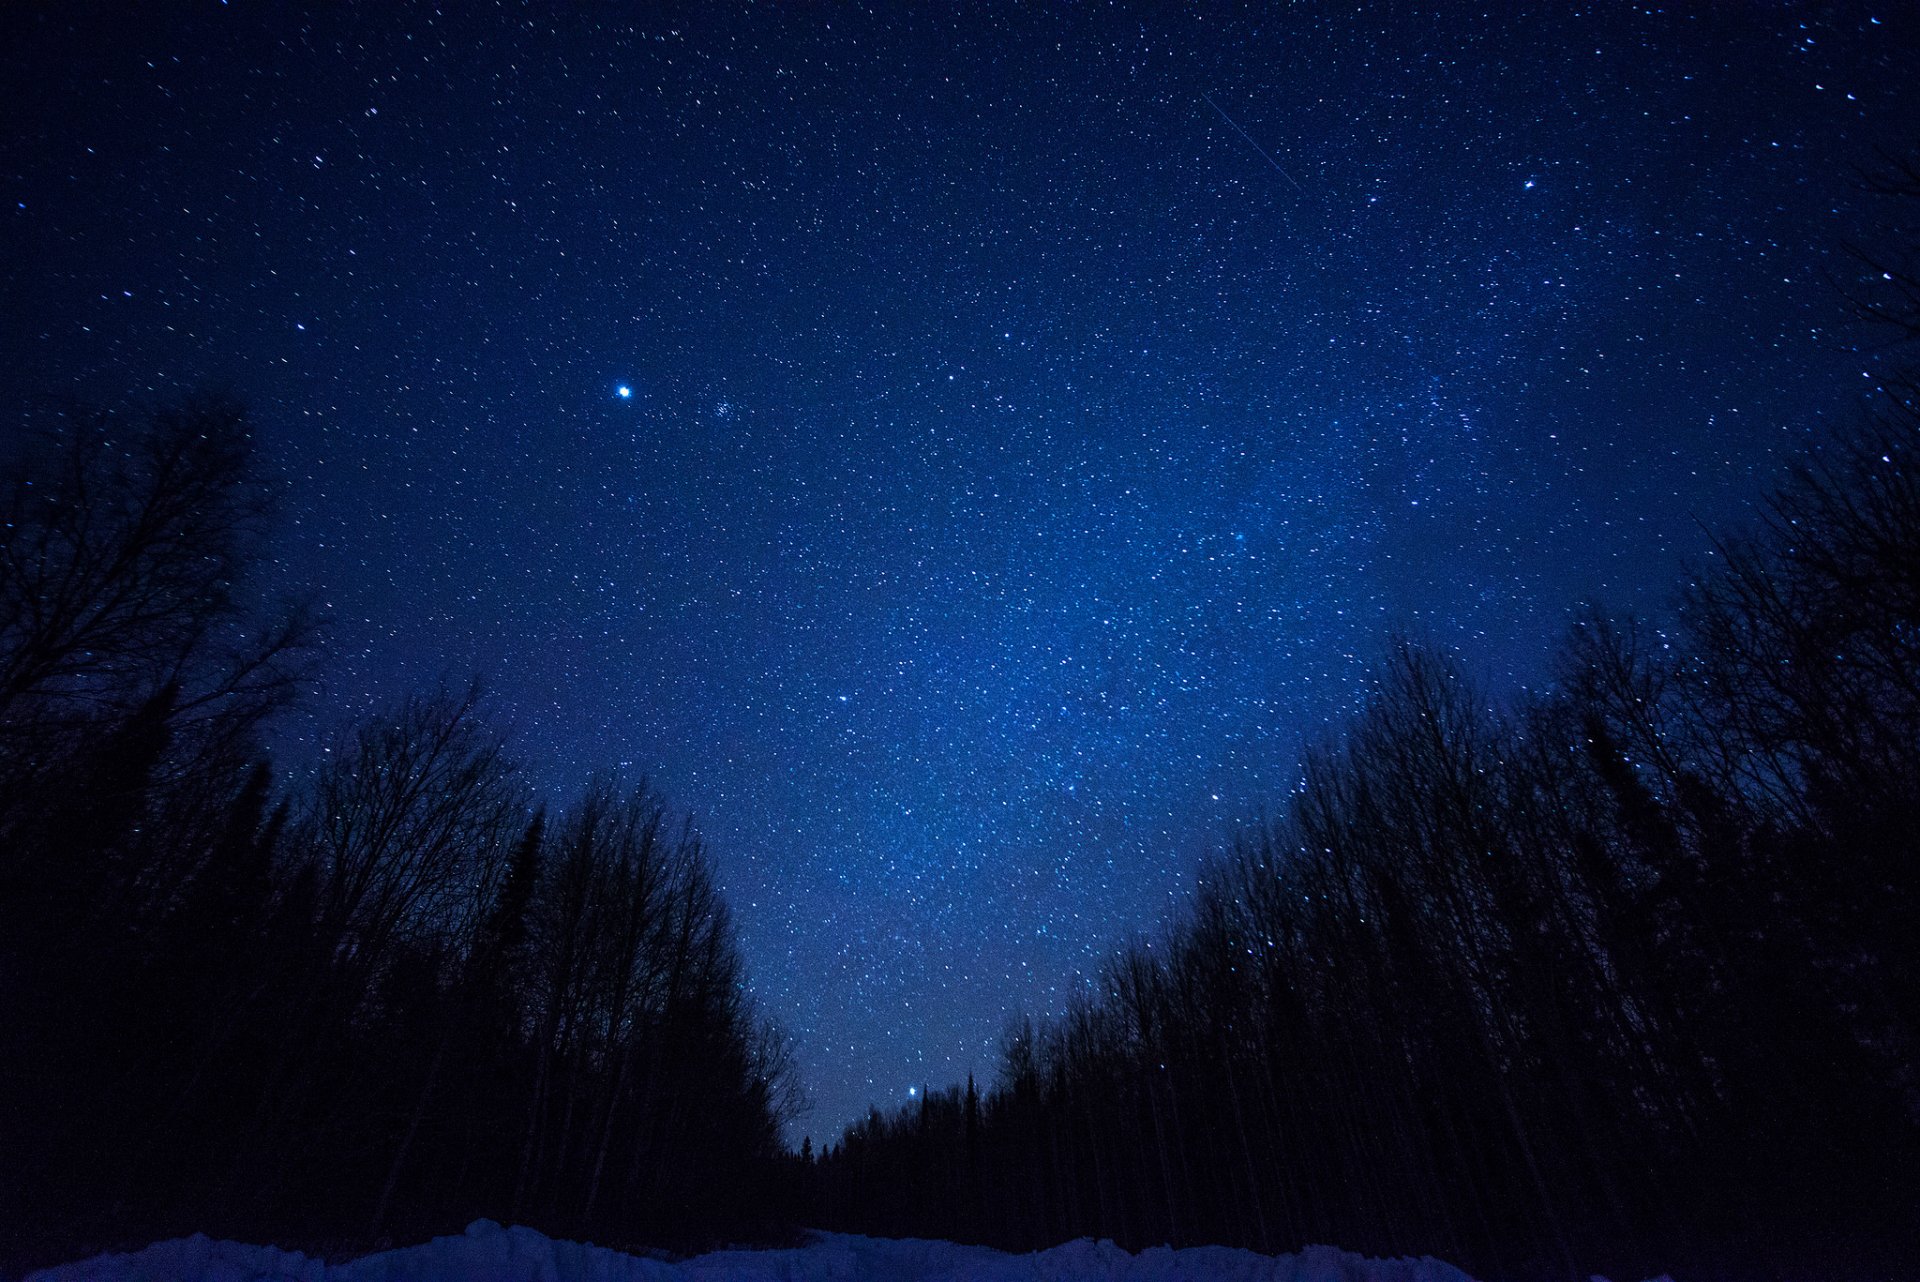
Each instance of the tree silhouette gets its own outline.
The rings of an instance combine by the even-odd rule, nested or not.
[[[227,403],[202,399],[130,424],[114,416],[74,414],[14,459],[0,560],[0,1026],[0,1152],[0,1268],[193,1230],[335,1247],[458,1228],[477,1214],[520,1214],[549,1228],[619,1242],[685,1246],[772,1232],[781,1216],[779,1132],[798,1099],[788,1043],[747,1003],[729,921],[699,837],[650,793],[596,781],[569,810],[537,803],[486,721],[479,691],[412,696],[347,728],[316,768],[277,783],[257,743],[263,718],[297,694],[313,631],[297,611],[260,620],[245,579],[268,534],[271,492],[252,478],[244,415]]]

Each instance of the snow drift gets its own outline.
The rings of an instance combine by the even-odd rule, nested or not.
[[[159,1243],[138,1252],[99,1257],[33,1273],[27,1282],[582,1282],[1473,1282],[1460,1270],[1436,1259],[1376,1260],[1317,1245],[1294,1255],[1270,1256],[1224,1247],[1158,1248],[1132,1254],[1107,1241],[1080,1240],[1026,1256],[938,1241],[881,1239],[816,1233],[806,1246],[794,1249],[722,1251],[673,1263],[633,1256],[591,1245],[550,1239],[534,1230],[479,1220],[464,1233],[335,1265],[294,1252],[216,1240],[201,1235]]]

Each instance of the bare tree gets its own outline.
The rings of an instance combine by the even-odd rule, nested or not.
[[[159,410],[143,421],[76,410],[30,441],[11,464],[0,525],[0,731],[13,752],[56,730],[126,712],[169,682],[180,686],[179,715],[220,715],[247,727],[292,693],[314,631],[310,617],[296,610],[264,626],[252,625],[241,588],[273,512],[273,491],[255,475],[247,417],[235,403],[204,397]]]

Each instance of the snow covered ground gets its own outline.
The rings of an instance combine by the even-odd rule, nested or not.
[[[103,1256],[30,1274],[28,1282],[590,1282],[1472,1282],[1464,1272],[1438,1260],[1373,1260],[1321,1246],[1277,1258],[1229,1248],[1152,1249],[1133,1255],[1108,1242],[1076,1241],[1036,1254],[1017,1255],[945,1242],[818,1234],[804,1248],[719,1252],[671,1264],[547,1237],[525,1227],[504,1228],[484,1219],[457,1235],[332,1266],[294,1252],[213,1240],[202,1235],[160,1243],[135,1253]]]

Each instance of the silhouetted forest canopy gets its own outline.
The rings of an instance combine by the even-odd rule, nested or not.
[[[598,775],[559,799],[536,796],[474,691],[426,691],[347,725],[310,770],[277,773],[264,748],[272,718],[311,693],[323,630],[304,609],[262,605],[252,577],[269,550],[275,495],[256,472],[246,415],[217,398],[126,414],[66,413],[7,457],[0,576],[0,1240],[11,1264],[193,1231],[342,1250],[447,1232],[480,1215],[601,1242],[676,1248],[774,1237],[799,1225],[1037,1249],[1071,1238],[1438,1255],[1489,1278],[1644,1274],[1685,1267],[1766,1276],[1883,1272],[1920,1257],[1920,386],[1908,380],[1850,428],[1819,437],[1749,529],[1718,541],[1658,622],[1589,609],[1574,619],[1543,689],[1496,694],[1471,678],[1472,659],[1403,638],[1386,647],[1365,712],[1307,755],[1271,821],[1210,863],[1178,921],[1121,949],[1061,1017],[1010,1026],[994,1081],[942,1089],[794,1156],[782,1140],[802,1101],[786,1038],[750,1001],[729,917],[699,833],[646,785]],[[1862,314],[1920,340],[1920,288],[1893,262],[1862,296]],[[1920,197],[1920,175],[1904,170],[1888,188]]]
[[[1036,1248],[1085,1234],[1131,1245],[1226,1243],[1280,1251],[1319,1241],[1376,1254],[1432,1253],[1485,1276],[1645,1276],[1691,1264],[1696,1276],[1881,1276],[1920,1257],[1920,414],[1920,395],[1907,379],[1869,420],[1815,442],[1750,531],[1717,543],[1661,624],[1587,610],[1567,633],[1549,689],[1497,697],[1467,677],[1471,660],[1402,639],[1378,667],[1367,711],[1306,758],[1277,818],[1207,867],[1193,907],[1165,932],[1124,947],[1062,1018],[1010,1027],[996,1081],[983,1093],[970,1081],[855,1125],[808,1166],[808,1214],[825,1227]],[[1859,310],[1909,342],[1920,337],[1920,289],[1906,260],[1874,265]],[[1920,176],[1905,168],[1881,185],[1895,195],[1920,195]]]
[[[690,1246],[762,1234],[778,1221],[782,1123],[798,1101],[785,1038],[748,1001],[731,926],[699,835],[645,787],[598,776],[555,806],[533,796],[473,693],[425,693],[347,727],[310,773],[278,778],[262,751],[262,725],[305,690],[320,633],[307,613],[253,605],[247,577],[265,551],[273,494],[254,474],[246,416],[232,403],[198,399],[142,418],[68,413],[10,458],[0,570],[0,1163],[0,1236],[16,1263],[199,1230],[249,1239],[356,1246],[453,1230],[480,1214],[613,1242]]]

